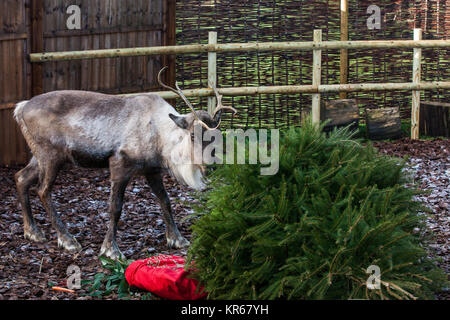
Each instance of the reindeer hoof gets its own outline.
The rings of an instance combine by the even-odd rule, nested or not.
[[[78,252],[82,250],[82,247],[74,237],[70,235],[66,235],[68,236],[59,236],[58,239],[58,247],[64,248],[66,250],[70,252]]]
[[[45,235],[44,234],[39,228],[35,227],[33,228],[24,230],[24,238],[27,239],[31,240],[35,242],[42,242],[46,241]]]
[[[180,237],[175,239],[169,238],[167,240],[168,248],[171,249],[179,249],[186,248],[190,246],[190,242],[186,239],[184,237]]]
[[[125,260],[126,258],[123,254],[119,249],[116,243],[113,244],[107,245],[103,244],[101,248],[99,256],[102,257],[106,257],[116,261],[121,260]]]

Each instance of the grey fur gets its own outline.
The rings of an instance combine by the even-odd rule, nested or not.
[[[123,202],[123,194],[127,184],[134,174],[144,174],[160,202],[166,226],[166,235],[169,246],[182,247],[189,245],[188,241],[182,237],[175,224],[172,217],[169,199],[162,183],[161,170],[166,168],[181,182],[199,189],[205,187],[201,178],[204,170],[202,166],[189,163],[180,165],[173,162],[170,158],[174,151],[181,153],[192,153],[193,146],[191,136],[196,120],[193,114],[181,115],[163,99],[154,94],[144,94],[131,97],[122,97],[92,92],[64,90],[46,93],[17,104],[14,115],[31,150],[33,157],[27,167],[18,172],[15,177],[24,219],[24,236],[34,241],[45,241],[45,236],[37,226],[31,213],[28,191],[32,184],[38,184],[38,194],[58,234],[58,245],[70,251],[80,251],[81,247],[73,236],[69,234],[65,226],[61,221],[51,202],[51,189],[60,168],[67,162],[79,166],[102,167],[109,166],[111,172],[110,225],[101,249],[101,254],[116,259],[123,257],[116,242],[117,223],[119,219]],[[215,125],[216,120],[211,118],[208,113],[200,111],[199,116],[206,123]]]

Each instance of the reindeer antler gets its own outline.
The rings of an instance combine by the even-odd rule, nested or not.
[[[213,130],[219,127],[221,122],[221,118],[219,118],[219,122],[215,128],[210,127],[199,118],[197,113],[192,105],[183,93],[179,87],[176,81],[175,84],[176,89],[171,87],[167,85],[162,82],[161,77],[162,72],[166,70],[169,67],[165,66],[159,71],[157,79],[159,84],[163,87],[175,93],[180,96],[189,108],[193,113],[196,119],[205,129],[209,130]],[[216,87],[209,81],[210,86],[213,90],[216,96],[217,102],[217,106],[212,117],[214,118],[219,111],[228,109],[232,111],[235,115],[238,111],[232,107],[222,105],[222,95],[220,95]]]
[[[218,111],[226,109],[233,111],[234,115],[238,112],[237,111],[235,108],[227,106],[223,106],[222,101],[222,95],[220,95],[217,89],[214,84],[210,81],[209,80],[209,84],[210,86],[213,90],[216,96],[217,102],[217,106],[214,112],[213,117],[215,117]]]
[[[196,119],[205,129],[210,130],[212,129],[198,117],[197,113],[192,105],[183,93],[181,89],[179,87],[177,82],[175,82],[175,85],[176,89],[171,87],[167,85],[162,82],[161,77],[162,72],[166,70],[169,67],[165,66],[159,71],[157,79],[159,84],[164,88],[165,88],[175,93],[180,96],[189,108],[193,113]]]

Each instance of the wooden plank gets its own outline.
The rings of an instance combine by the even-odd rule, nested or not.
[[[137,60],[141,57],[129,57],[131,58],[127,58],[128,62],[127,71],[127,76],[128,80],[127,82],[127,86],[135,86],[139,77],[139,75],[136,69],[137,64]],[[128,33],[128,46],[135,46],[137,37],[136,38],[136,33]]]
[[[167,13],[166,28],[166,34],[167,40],[166,42],[168,46],[176,46],[176,0],[167,0]],[[168,55],[168,64],[169,68],[167,72],[167,83],[172,86],[176,85],[175,84],[176,78],[176,55]]]
[[[321,49],[317,49],[313,51],[313,70],[312,87],[318,87],[321,83]],[[315,92],[312,96],[312,123],[320,123],[320,94]],[[314,32],[314,41],[316,44],[322,42],[322,30],[316,29]]]
[[[2,33],[4,34],[0,34],[0,41],[9,40],[21,40],[29,38],[27,33],[14,33],[8,34]]]
[[[91,68],[92,60],[82,60],[81,69],[81,85],[80,89],[83,90],[87,90],[89,89],[90,79],[90,74],[89,72]],[[91,37],[85,36],[83,37],[82,38],[82,45],[81,43],[82,48],[90,48],[89,39],[91,39]]]
[[[162,31],[162,38],[160,44],[164,46],[173,46],[176,44],[175,35],[175,1],[173,0],[161,1],[163,0],[157,0],[152,2],[152,19],[158,23],[164,23],[164,27]],[[164,55],[160,58],[161,60],[161,67],[167,66],[168,70],[164,74],[164,82],[170,86],[174,87],[176,79],[176,73],[175,69],[176,65],[175,59],[175,55]],[[162,10],[162,22],[158,17],[158,12]],[[153,42],[157,45],[158,39],[155,35]],[[175,105],[176,101],[171,99],[168,103]],[[156,73],[160,71],[152,68],[153,72]]]
[[[151,57],[145,56],[143,57],[139,57],[138,66],[138,68],[140,76],[140,85],[142,86],[146,84],[151,84],[152,82],[152,76],[148,77],[146,65]],[[146,33],[137,33],[137,44],[140,46],[145,46],[146,44]]]
[[[108,58],[110,59],[105,59],[102,63],[102,69],[103,69],[101,81],[101,88],[103,89],[107,88],[110,89],[111,87],[110,78],[111,80],[111,74],[112,58]],[[111,48],[111,34],[107,34],[103,35],[103,42],[104,40],[103,47],[106,48]]]
[[[21,40],[16,42],[13,52],[13,56],[16,61],[14,71],[16,74],[15,90],[16,92],[16,99],[22,100],[26,97],[25,78],[25,74],[24,70],[25,66],[24,47],[24,42],[25,41]]]
[[[14,49],[16,45],[16,41],[6,41],[5,55],[2,59],[5,67],[6,81],[6,91],[4,92],[5,96],[5,101],[15,101],[17,98],[16,86],[17,78],[16,80],[17,75],[15,71],[15,65],[18,63],[23,63],[15,57],[15,51]]]
[[[31,25],[30,23],[31,19],[31,7],[30,2],[33,0],[25,0],[25,23],[27,27],[27,38],[25,42],[24,61],[25,66],[26,82],[26,98],[29,99],[32,97],[32,65],[27,56],[31,53],[31,29],[30,31]]]
[[[217,54],[214,52],[209,52],[208,55],[208,87],[212,87],[213,86],[217,87]],[[216,98],[212,96],[208,97],[208,113],[213,116],[216,106]],[[212,44],[216,44],[217,42],[217,32],[211,31],[208,35],[209,42],[207,43]]]
[[[72,61],[69,68],[70,70],[70,76],[73,80],[71,83],[71,89],[80,89],[81,87],[81,61]],[[81,48],[82,38],[80,37],[72,37],[71,39],[70,37],[71,44],[70,44],[73,49],[77,48]]]
[[[41,52],[45,51],[44,50],[43,27],[43,4],[44,0],[35,0],[31,2],[31,53]],[[40,63],[32,63],[32,95],[37,95],[43,93],[43,65]]]
[[[341,0],[341,7],[340,5],[341,13],[340,38],[341,41],[347,41],[349,36],[348,31],[348,0]],[[340,54],[340,84],[344,84],[348,83],[348,49],[341,49]],[[347,93],[341,91],[340,95],[340,99],[347,99]]]
[[[98,60],[94,60],[93,62],[92,60],[92,65],[90,71],[91,75],[91,79],[90,90],[98,90],[100,86],[99,79],[100,81],[100,71],[101,73],[100,66],[100,61]],[[99,38],[100,36],[95,35],[91,37],[92,39],[92,48],[97,49],[98,49],[100,44],[100,40]]]
[[[8,86],[8,82],[7,80],[8,74],[7,69],[9,64],[7,60],[8,55],[7,52],[8,45],[7,41],[3,41],[1,42],[0,43],[0,94],[0,103],[2,103],[7,102],[9,98],[7,95]]]
[[[420,96],[421,92],[418,90],[414,90],[412,93],[412,100],[411,123],[411,139],[419,139],[419,134],[420,100]],[[421,67],[422,53],[422,49],[418,48],[414,48],[413,59],[413,72],[412,79],[413,83],[420,83],[421,79]],[[414,40],[418,41],[422,40],[422,30],[417,28],[414,31]]]
[[[53,63],[44,64],[44,92],[53,91],[56,86],[56,76],[54,76],[55,70],[57,63],[55,62],[51,62]],[[48,50],[56,50],[56,39],[54,38],[49,38],[51,39],[46,39],[45,44],[45,49]]]
[[[162,17],[163,21],[167,21],[168,17],[168,2],[163,0],[162,5]],[[167,23],[162,31],[162,44],[163,46],[167,46],[168,38],[168,36]],[[168,66],[168,56],[164,54],[161,58],[162,67]],[[166,84],[168,79],[168,75],[164,74],[163,76],[163,80]],[[155,1],[154,4],[153,8],[155,8],[157,1]]]
[[[102,28],[94,29],[70,30],[57,30],[49,32],[44,32],[44,38],[63,37],[79,37],[89,35],[100,35],[111,34],[124,33],[137,32],[158,31],[163,29],[163,25],[152,25],[130,26],[120,26]]]
[[[118,68],[120,71],[119,62],[120,64],[120,59],[116,58],[112,58],[111,60],[110,71],[109,84],[108,88],[117,88],[118,83],[117,79]],[[119,34],[113,34],[115,35],[111,35],[111,37],[110,44],[111,48],[118,47],[118,40]]]

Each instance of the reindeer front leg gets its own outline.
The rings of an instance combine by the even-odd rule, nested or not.
[[[157,197],[160,203],[163,213],[163,217],[165,222],[166,228],[166,235],[167,243],[169,248],[184,248],[190,245],[189,241],[184,238],[179,231],[174,221],[171,210],[171,206],[169,198],[163,184],[161,174],[160,172],[150,172],[144,175],[148,182],[154,193]]]
[[[127,167],[122,158],[118,157],[112,157],[109,162],[111,179],[111,186],[110,197],[109,212],[110,216],[109,227],[100,251],[100,256],[105,256],[115,260],[126,258],[119,249],[116,242],[117,227],[120,217],[122,209],[125,190],[129,181],[133,174],[133,168]]]

